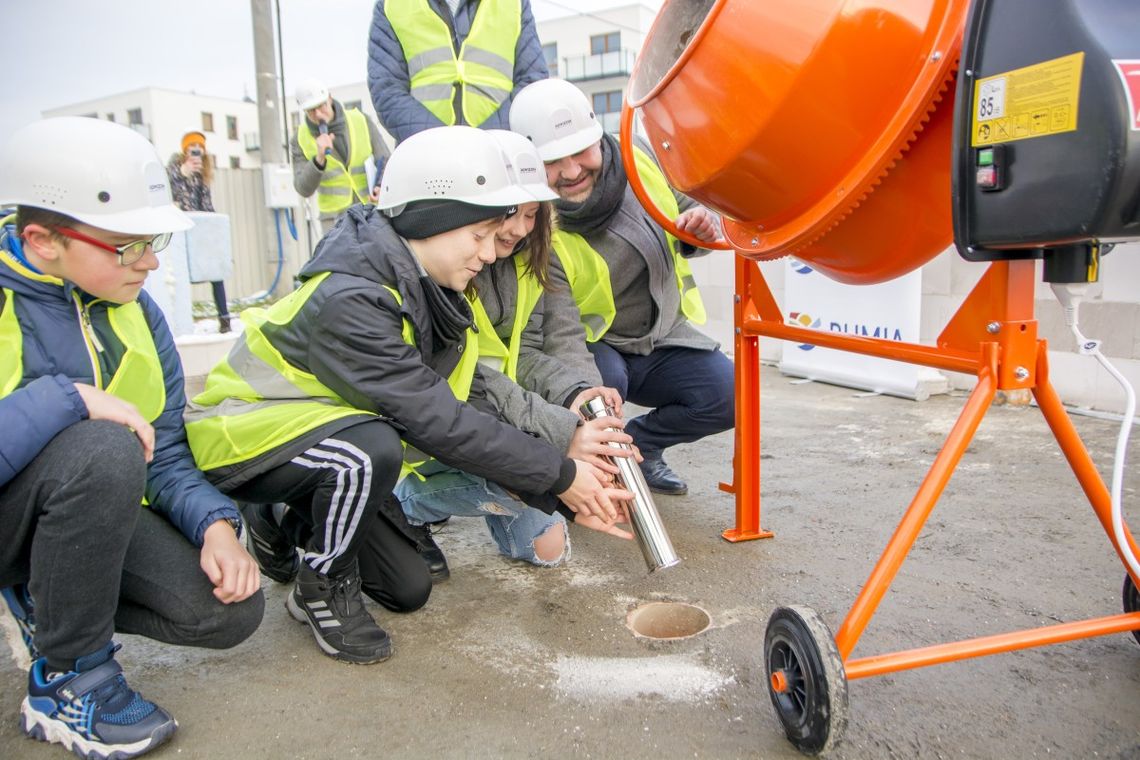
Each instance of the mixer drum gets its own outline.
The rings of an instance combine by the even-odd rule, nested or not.
[[[763,0],[668,0],[647,37],[630,82],[629,106],[641,109],[643,126],[672,185],[725,216],[726,237],[741,254],[763,261],[792,253],[834,279],[864,285],[891,279],[922,265],[952,243],[950,170],[954,83],[968,0]]]

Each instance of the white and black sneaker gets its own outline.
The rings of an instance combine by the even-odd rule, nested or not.
[[[286,600],[287,609],[295,619],[309,625],[322,651],[334,659],[357,664],[370,664],[384,661],[392,655],[391,639],[365,609],[361,595],[361,580],[357,570],[340,578],[332,578],[319,574],[302,561],[295,587]]]

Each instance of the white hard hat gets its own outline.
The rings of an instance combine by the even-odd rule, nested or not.
[[[495,129],[486,131],[494,137],[504,152],[519,184],[530,191],[536,201],[548,201],[557,199],[558,195],[548,186],[543,162],[534,145],[525,137],[513,131]]]
[[[36,122],[17,131],[0,150],[0,206],[21,205],[54,211],[95,227],[112,232],[143,235],[186,230],[194,225],[189,217],[173,205],[167,173],[154,147],[141,135],[128,127],[87,117],[59,117]]]
[[[324,83],[315,78],[310,77],[301,81],[296,88],[295,97],[300,110],[307,110],[318,107],[327,102],[330,93]]]
[[[514,97],[509,114],[511,130],[524,135],[535,145],[543,161],[554,161],[580,152],[600,140],[604,132],[584,93],[571,83],[561,79],[545,79],[527,85]]]
[[[398,216],[409,202],[425,200],[451,200],[478,206],[510,206],[535,200],[532,192],[519,183],[500,144],[488,132],[467,126],[448,126],[428,129],[415,134],[399,143],[385,164],[377,206],[389,216]]]

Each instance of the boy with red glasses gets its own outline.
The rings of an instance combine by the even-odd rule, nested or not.
[[[195,466],[187,446],[182,417],[185,401],[180,361],[162,314],[141,287],[174,232],[187,229],[191,221],[173,205],[165,171],[151,144],[129,128],[87,118],[57,118],[36,123],[17,132],[0,151],[0,207],[16,207],[16,213],[0,221],[0,445],[0,593],[19,624],[32,659],[21,715],[22,729],[36,739],[60,743],[84,758],[130,758],[155,748],[175,733],[176,720],[128,686],[115,659],[114,631],[139,634],[174,644],[227,649],[246,639],[259,625],[264,607],[257,566],[238,541],[239,517],[235,504],[209,484]]]

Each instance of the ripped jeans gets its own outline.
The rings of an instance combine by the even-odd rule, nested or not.
[[[483,478],[449,468],[428,475],[424,481],[412,474],[404,478],[395,487],[395,494],[401,503],[405,514],[413,525],[439,521],[452,516],[469,517],[484,517],[489,530],[501,553],[513,559],[524,560],[536,565],[551,567],[559,565],[570,558],[570,543],[565,519],[559,514],[549,515],[516,499],[500,486]],[[557,560],[544,560],[537,557],[534,550],[534,541],[555,526],[563,532],[566,548]]]

